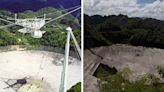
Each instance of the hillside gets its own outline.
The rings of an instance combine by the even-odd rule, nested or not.
[[[118,43],[124,44],[128,44],[136,46],[157,47],[155,48],[164,48],[164,21],[154,19],[150,18],[131,18],[127,16],[123,15],[119,15],[117,16],[113,15],[109,16],[105,16],[103,17],[98,15],[92,16],[85,15],[84,17],[85,21],[84,20],[85,28],[85,48],[89,48],[103,46],[110,45]]]
[[[17,30],[21,28],[20,26],[16,26],[0,29],[0,46],[15,45],[41,45],[48,46],[59,47],[63,48],[65,46],[66,38],[66,33],[65,28],[69,26],[71,26],[73,29],[75,35],[78,40],[79,44],[80,42],[80,27],[79,20],[73,16],[72,15],[68,15],[56,21],[54,21],[48,24],[41,29],[42,30],[46,31],[46,32],[41,39],[38,39],[32,38],[30,34],[23,34],[18,32]],[[45,7],[47,8],[43,8],[35,12],[29,10],[24,12],[18,13],[18,18],[31,18],[42,15],[45,13],[57,12],[58,13],[54,13],[46,16],[49,18],[54,18],[61,15],[65,13],[66,12],[50,7]],[[0,11],[0,17],[3,18],[7,19],[6,15],[14,18],[14,13],[12,12],[1,10]],[[0,22],[0,26],[6,25],[8,23],[1,21]],[[70,45],[73,46],[73,44]]]

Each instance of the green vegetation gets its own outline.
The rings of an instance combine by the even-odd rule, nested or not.
[[[100,87],[100,92],[164,92],[164,83],[161,82],[160,79],[155,76],[151,74],[148,74],[137,80],[132,82],[128,80],[129,75],[131,72],[129,68],[125,68],[120,72],[116,72],[118,71],[114,68],[115,67],[111,68],[106,65],[102,64],[101,63],[94,74],[94,76],[100,79],[99,81],[98,79],[99,89]],[[159,71],[159,74],[163,75],[164,72],[163,71],[164,68],[160,66],[158,67],[157,67]]]
[[[125,79],[122,75],[122,73],[118,73],[114,75],[109,75],[105,77],[99,78],[102,80],[100,81],[99,82],[100,92],[164,92],[164,84],[162,83],[160,83],[159,79],[152,75],[149,75],[142,78],[138,80],[133,82],[129,82],[129,80]]]
[[[157,68],[159,73],[162,77],[163,79],[164,77],[164,67],[162,66],[158,66]]]
[[[100,63],[100,64],[97,69],[93,75],[94,76],[98,78],[103,78],[103,77],[116,74],[117,72],[116,68],[112,67],[114,68],[111,68],[106,65]]]
[[[18,32],[17,30],[21,29],[23,27],[18,26],[14,26],[6,28],[4,28],[0,29],[0,46],[15,45],[39,45],[50,46],[64,48],[66,40],[66,32],[65,28],[69,26],[71,26],[73,29],[73,31],[77,39],[79,44],[80,44],[80,34],[81,34],[79,25],[79,20],[73,16],[72,15],[68,15],[58,20],[52,22],[48,24],[41,29],[42,31],[46,31],[42,38],[38,39],[34,38],[31,37],[31,34],[23,34]],[[27,11],[20,13],[18,13],[18,18],[34,18],[32,17],[43,15],[44,13],[57,12],[50,15],[47,15],[48,18],[54,18],[60,15],[66,13],[63,11],[60,10],[62,9],[57,9],[49,7],[38,10],[38,11],[35,12],[31,11]],[[9,16],[14,18],[14,13],[7,11],[0,10],[0,17],[3,18],[8,18],[5,16]],[[6,25],[8,23],[1,21],[0,22],[0,26]],[[71,47],[73,47],[73,42],[71,42]]]
[[[77,84],[67,91],[68,92],[81,92],[81,83],[80,82],[78,83]]]
[[[108,16],[104,16],[104,17],[96,15],[94,16],[89,16],[85,15],[84,17],[85,19],[84,24],[85,28],[85,48],[99,47],[100,46],[115,44],[119,43],[122,44],[128,44],[136,46],[157,47],[155,48],[164,48],[164,21],[148,18],[129,18],[128,16],[120,15],[116,16],[114,15]]]

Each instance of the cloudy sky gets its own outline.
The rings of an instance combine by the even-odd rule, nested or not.
[[[164,20],[164,0],[84,0],[84,10],[85,14],[92,15],[103,15],[101,16],[108,15],[117,15],[121,14],[128,15],[130,17],[143,17],[154,18],[162,20]]]

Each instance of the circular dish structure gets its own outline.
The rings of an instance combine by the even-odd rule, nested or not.
[[[0,92],[34,92],[33,89],[36,92],[59,92],[61,77],[63,69],[63,66],[64,54],[62,54],[54,52],[45,51],[33,50],[24,50],[18,51],[20,50],[14,50],[16,51],[12,51],[0,52]],[[70,89],[72,86],[81,81],[81,63],[78,59],[70,57],[69,58],[70,63],[68,67],[68,78],[67,89]],[[12,87],[7,87],[12,84],[13,84],[15,80],[18,79],[22,79],[25,78],[27,79],[27,83],[23,85],[19,85]],[[12,82],[8,83],[8,80],[13,80],[13,83]],[[27,91],[26,91],[28,87],[32,88]],[[43,91],[37,91],[41,89]],[[38,81],[40,82],[35,82]]]

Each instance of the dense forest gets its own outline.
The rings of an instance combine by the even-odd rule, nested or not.
[[[23,34],[16,31],[23,27],[17,26],[15,26],[3,28],[0,29],[0,46],[15,45],[41,45],[48,46],[59,47],[64,48],[66,40],[66,32],[65,28],[69,26],[71,26],[73,29],[73,31],[79,43],[80,43],[80,32],[81,34],[80,28],[80,24],[78,19],[71,15],[68,15],[64,17],[58,20],[57,20],[45,25],[41,30],[46,32],[43,36],[43,37],[39,39],[33,38],[32,39],[31,34]],[[29,10],[24,12],[18,13],[18,18],[33,18],[37,16],[39,16],[49,13],[51,14],[47,15],[48,18],[54,18],[63,14],[67,12],[60,9],[56,9],[51,7],[47,7],[42,9],[41,9],[35,12]],[[14,18],[14,13],[8,11],[0,10],[0,18],[8,19],[7,18],[7,16]],[[0,26],[6,25],[7,23],[3,21],[0,21]],[[71,45],[73,48],[73,43]],[[52,12],[54,13],[51,13]]]
[[[122,44],[128,44],[136,46],[157,47],[155,48],[164,48],[164,21],[154,19],[150,18],[139,18],[135,17],[131,18],[127,16],[123,15],[99,16],[100,15],[90,16],[86,15],[84,16],[85,24],[84,28],[85,38],[85,48],[89,48],[108,45],[119,43]]]

